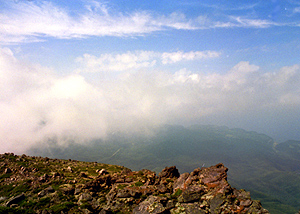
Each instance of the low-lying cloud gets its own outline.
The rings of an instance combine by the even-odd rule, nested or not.
[[[11,50],[3,47],[0,52],[0,153],[13,152],[22,153],[38,142],[42,144],[45,139],[56,136],[60,145],[64,145],[68,139],[73,139],[80,143],[97,138],[105,138],[107,134],[114,132],[129,133],[146,133],[153,128],[166,123],[187,125],[195,123],[211,123],[246,128],[257,131],[272,133],[281,132],[281,137],[297,136],[299,128],[300,90],[300,69],[299,65],[284,67],[280,71],[262,72],[259,67],[248,62],[240,62],[230,70],[223,74],[211,73],[207,74],[190,72],[184,69],[174,73],[155,69],[148,70],[144,68],[133,72],[124,71],[110,78],[95,80],[91,84],[84,76],[85,72],[79,72],[65,76],[60,76],[50,69],[37,65],[25,63],[15,58]],[[285,133],[284,127],[290,128],[290,133]],[[294,126],[286,126],[290,124]]]

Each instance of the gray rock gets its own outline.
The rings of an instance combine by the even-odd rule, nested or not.
[[[84,202],[88,201],[92,201],[93,197],[88,193],[84,193],[80,194],[78,199],[78,203],[81,204]]]
[[[47,187],[47,188],[43,190],[38,193],[38,197],[43,197],[48,194],[51,193],[53,193],[55,191],[52,186],[51,186]]]
[[[206,211],[201,209],[200,205],[197,203],[185,203],[187,204],[182,204],[183,210],[184,208],[184,213],[191,214],[204,214],[208,213]]]
[[[178,178],[180,175],[178,169],[174,166],[170,166],[172,167],[166,167],[166,168],[162,170],[163,171],[159,173],[159,178]]]
[[[152,196],[151,194],[146,200],[142,202],[133,210],[133,214],[151,214],[149,213],[157,214],[162,213],[165,211],[165,207],[160,202],[160,198],[156,196]]]
[[[7,199],[7,197],[0,196],[0,201],[3,201]]]
[[[224,200],[220,195],[217,195],[217,196],[211,199],[209,203],[210,203],[210,212],[213,213],[219,213],[218,208],[219,210],[219,207],[223,204]]]
[[[185,203],[190,202],[199,201],[201,197],[204,193],[204,187],[200,186],[188,186],[179,197],[178,200],[179,202],[183,202]]]

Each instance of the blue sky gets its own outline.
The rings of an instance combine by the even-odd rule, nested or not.
[[[85,0],[63,1],[15,0],[0,0],[0,104],[2,120],[0,126],[2,139],[0,153],[13,148],[23,142],[20,151],[24,151],[34,144],[52,136],[57,136],[61,139],[75,138],[82,143],[90,139],[104,137],[111,132],[146,132],[150,129],[166,123],[188,125],[196,123],[205,124],[227,125],[265,133],[279,141],[290,139],[300,140],[300,73],[300,2],[292,0],[227,1],[172,1],[168,0],[152,1],[103,1]]]

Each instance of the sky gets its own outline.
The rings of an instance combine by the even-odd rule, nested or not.
[[[0,0],[0,153],[9,152],[21,153],[38,144],[42,145],[46,139],[56,137],[60,145],[64,145],[71,139],[79,143],[85,143],[92,139],[103,138],[114,132],[147,134],[152,129],[165,124],[188,125],[199,124],[225,125],[231,128],[240,128],[266,134],[281,142],[289,139],[300,140],[300,2],[293,0],[256,0],[252,1],[214,0],[187,0],[183,1],[161,0],[148,1],[98,0],[46,1],[36,0]]]

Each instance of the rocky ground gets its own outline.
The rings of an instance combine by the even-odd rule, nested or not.
[[[176,167],[166,167],[157,177],[156,173],[148,170],[134,171],[124,167],[93,162],[82,162],[74,160],[62,160],[28,156],[24,155],[18,156],[11,153],[0,154],[0,213],[39,213],[43,214],[52,213],[133,213],[137,214],[156,213],[200,213],[270,213],[262,207],[259,201],[251,200],[249,191],[233,189],[227,181],[227,168],[222,164],[206,168],[198,168],[190,173],[184,173],[180,175]]]

